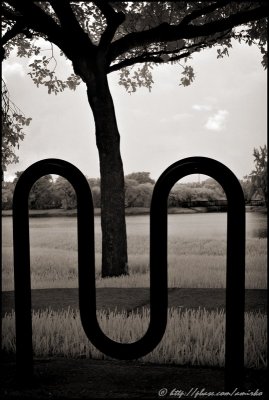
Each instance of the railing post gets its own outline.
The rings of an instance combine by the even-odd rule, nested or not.
[[[89,340],[101,351],[109,356],[120,359],[136,359],[145,355],[152,351],[161,340],[166,329],[167,319],[167,239],[166,235],[159,249],[160,258],[150,269],[150,321],[148,329],[144,336],[133,343],[123,343],[115,342],[104,334],[99,325],[96,314],[95,260],[94,255],[94,217],[91,193],[87,180],[77,168],[62,160],[49,159],[39,161],[31,166],[20,176],[15,189],[13,201],[13,229],[14,251],[15,299],[16,329],[16,351],[18,378],[23,379],[32,376],[33,370],[31,307],[30,256],[28,199],[31,188],[37,179],[46,174],[57,174],[66,178],[73,186],[77,195],[78,227],[78,267],[79,289],[79,306],[82,325]]]
[[[151,251],[158,261],[158,249],[164,239],[162,232],[166,230],[167,198],[174,184],[179,180],[187,175],[199,173],[207,175],[215,179],[223,188],[227,197],[227,246],[226,289],[226,330],[225,343],[226,347],[225,352],[225,385],[228,390],[233,389],[240,386],[243,380],[244,364],[244,307],[245,285],[245,204],[243,191],[239,182],[236,177],[226,166],[215,160],[203,157],[190,157],[179,161],[173,164],[165,170],[159,178],[155,185],[152,198],[151,211],[151,224],[155,227],[151,230],[151,234],[155,232],[154,241],[151,236]]]
[[[32,324],[31,307],[30,253],[28,199],[31,188],[36,181],[41,177],[48,174],[55,174],[63,176],[71,183],[75,190],[77,196],[78,250],[78,268],[80,276],[86,269],[95,289],[94,237],[94,218],[93,205],[91,193],[87,180],[79,170],[71,164],[62,160],[54,159],[46,159],[38,162],[26,169],[19,179],[15,188],[13,200],[13,229],[14,263],[15,301],[16,345],[17,379],[23,382],[30,380],[33,374]],[[85,292],[80,294],[80,302],[85,301],[84,297],[88,295]],[[95,292],[90,294],[95,299]]]

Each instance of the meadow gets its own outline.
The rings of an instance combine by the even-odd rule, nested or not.
[[[168,224],[168,273],[169,287],[196,288],[225,288],[226,244],[226,213],[210,214],[169,215]],[[71,217],[67,218],[30,218],[30,225],[32,289],[50,288],[72,288],[78,286],[76,227],[76,219]],[[149,287],[149,220],[148,216],[129,216],[127,220],[128,252],[130,275],[122,277],[101,279],[101,239],[100,218],[95,217],[95,247],[96,269],[96,287]],[[257,289],[265,289],[267,278],[266,272],[267,258],[267,239],[263,237],[266,226],[266,216],[257,214],[247,213],[246,265],[246,288]],[[2,244],[3,262],[3,290],[13,290],[13,266],[12,233],[11,218],[7,217],[3,219],[3,240]]]
[[[226,238],[226,213],[212,214],[169,215],[168,244],[168,271],[169,287],[190,288],[225,288]],[[170,308],[167,330],[161,342],[153,352],[140,360],[145,362],[172,363],[183,365],[200,365],[223,366],[225,349],[225,314],[223,310],[208,311],[204,309],[194,310],[185,310]],[[76,218],[30,218],[32,284],[32,288],[77,288],[77,269]],[[107,358],[89,343],[81,326],[78,311],[70,309],[56,312],[51,309],[33,312],[33,337],[35,356],[59,355],[69,357]],[[96,283],[96,287],[149,287],[148,265],[149,261],[148,216],[129,216],[127,220],[128,248],[130,272],[129,276],[101,279],[101,241],[100,218],[95,217]],[[246,289],[266,289],[267,241],[265,236],[266,224],[266,215],[248,213],[247,219],[246,262]],[[115,310],[98,310],[97,314],[100,325],[106,334],[116,341],[125,342],[135,341],[145,333],[149,319],[149,309],[145,308],[129,314]],[[266,316],[258,312],[246,312],[245,317],[245,366],[252,368],[265,368],[267,361],[267,343]],[[11,219],[7,216],[3,221],[3,290],[13,290],[13,264]],[[15,352],[14,313],[8,313],[3,320],[3,346],[6,351]]]

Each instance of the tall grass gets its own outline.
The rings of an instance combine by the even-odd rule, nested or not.
[[[166,332],[162,340],[153,352],[143,357],[140,361],[156,363],[174,363],[182,365],[224,366],[225,344],[225,315],[223,311],[189,310],[183,311],[179,309],[171,308],[169,312]],[[68,357],[84,357],[97,359],[108,358],[96,349],[87,339],[81,325],[78,311],[70,309],[60,312],[55,312],[49,309],[41,312],[33,312],[33,340],[34,352],[36,356],[45,356],[58,355]],[[148,327],[149,317],[149,309],[144,309],[139,313],[132,313],[127,315],[125,312],[119,313],[115,311],[98,311],[97,315],[102,330],[113,340],[124,343],[133,342],[142,337]],[[267,363],[266,315],[247,312],[245,316],[245,366],[251,368],[265,368]],[[3,320],[3,349],[8,352],[15,352],[15,342],[14,313],[6,314]]]

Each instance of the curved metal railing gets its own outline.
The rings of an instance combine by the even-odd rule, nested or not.
[[[107,337],[101,329],[97,320],[96,311],[95,264],[94,249],[94,215],[91,191],[86,178],[76,167],[66,161],[55,159],[42,160],[32,165],[20,176],[14,192],[13,205],[14,274],[15,284],[16,348],[17,371],[20,378],[31,376],[33,371],[32,331],[31,308],[30,251],[28,198],[32,185],[42,176],[48,174],[57,174],[67,179],[74,188],[77,198],[79,305],[82,325],[89,340],[102,352],[117,359],[136,359],[150,353],[161,340],[165,331],[167,322],[168,293],[167,284],[167,206],[168,196],[173,185],[180,179],[189,174],[198,173],[209,175],[220,183],[226,193],[228,205],[227,230],[227,267],[226,290],[226,344],[225,357],[226,387],[236,387],[242,379],[244,363],[244,298],[245,276],[245,205],[243,192],[240,183],[232,172],[220,162],[205,157],[192,157],[178,161],[165,170],[156,183],[153,192],[150,213],[150,321],[148,329],[142,338],[133,343],[118,343]]]

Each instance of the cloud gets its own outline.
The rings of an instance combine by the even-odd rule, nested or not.
[[[195,104],[191,107],[195,110],[198,111],[210,111],[212,110],[212,106],[208,105],[203,105]]]
[[[14,63],[4,63],[3,66],[3,75],[5,76],[14,75],[20,75],[21,77],[25,75],[25,73],[22,65],[16,62]]]
[[[222,130],[225,126],[225,123],[227,115],[229,114],[227,110],[218,110],[218,112],[212,116],[209,117],[204,127],[210,130],[218,131]]]

